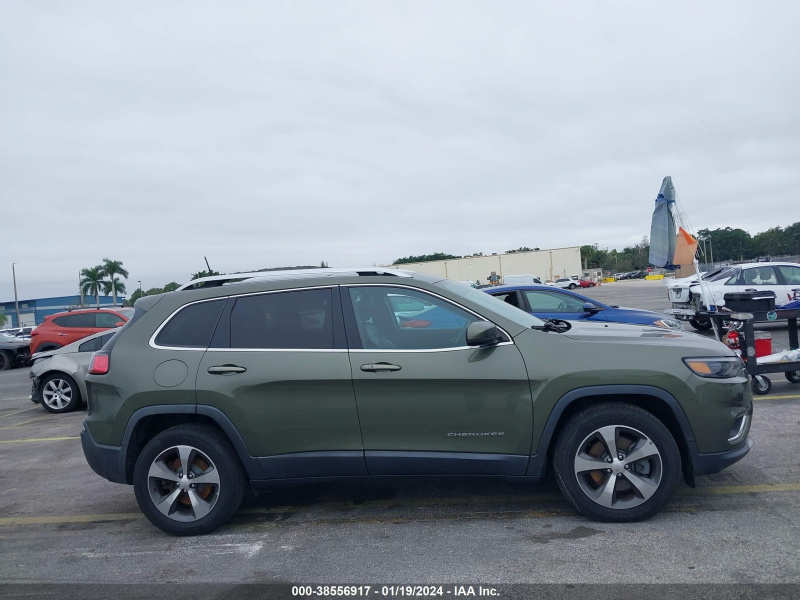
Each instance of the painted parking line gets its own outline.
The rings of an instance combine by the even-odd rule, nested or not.
[[[755,401],[760,401],[780,399],[800,399],[800,394],[793,394],[795,395],[789,394],[791,395],[774,395],[754,396],[753,399]]]
[[[353,505],[348,502],[334,503],[322,503],[298,506],[282,506],[244,509],[235,513],[240,517],[256,516],[275,517],[274,521],[259,526],[279,525],[285,514],[305,514],[312,518],[304,524],[352,524],[424,522],[463,520],[475,520],[487,518],[543,518],[576,515],[572,508],[537,510],[480,511],[458,512],[448,515],[382,516],[355,518],[345,516],[320,519],[309,513],[310,509],[326,511],[352,509]],[[566,503],[560,494],[542,494],[533,496],[507,497],[465,497],[364,502],[357,506],[361,509],[371,509],[391,507],[405,507],[428,508],[463,505],[468,506],[492,504],[502,502],[516,504],[555,499]],[[0,527],[34,525],[49,525],[132,521],[145,519],[141,512],[101,514],[5,517],[0,518]],[[744,494],[758,494],[800,491],[800,483],[767,484],[705,487],[680,492],[675,495],[682,498],[702,496],[722,496]],[[666,508],[667,512],[696,512],[714,510],[697,505],[675,504]]]
[[[67,440],[80,439],[79,436],[65,436],[63,437],[37,438],[33,438],[14,440],[0,440],[0,444],[28,443],[37,442],[43,442],[58,441]]]
[[[3,414],[0,414],[0,418],[5,418],[13,416],[41,408],[37,405],[30,408],[19,410],[15,412]]]

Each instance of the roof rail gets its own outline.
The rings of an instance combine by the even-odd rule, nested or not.
[[[333,268],[301,269],[251,272],[245,273],[236,273],[198,278],[180,286],[176,291],[209,288],[264,279],[283,279],[317,277],[327,277],[347,275],[356,276],[382,276],[413,277],[414,271],[381,267],[367,267],[365,268]]]

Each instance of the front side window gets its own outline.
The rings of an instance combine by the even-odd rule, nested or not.
[[[446,301],[420,291],[403,288],[358,286],[349,289],[359,335],[363,349],[412,350],[456,348],[466,346],[466,334],[468,325],[481,319]]]
[[[230,316],[230,347],[240,349],[334,349],[334,335],[332,301],[332,290],[327,288],[264,294],[238,298]]]
[[[213,300],[215,301],[201,302],[186,306],[171,318],[158,334],[155,340],[156,345],[180,348],[207,348],[210,342],[225,303],[225,299]]]
[[[110,328],[115,327],[117,323],[126,321],[125,319],[116,314],[109,312],[100,312],[95,314],[96,320],[96,326],[102,328]]]
[[[771,266],[766,267],[757,267],[744,270],[744,285],[773,285],[777,284],[777,279],[776,274]]]
[[[581,300],[562,293],[536,290],[526,290],[525,294],[531,308],[531,312],[541,312],[546,313],[561,312],[565,313],[572,312],[582,312],[584,302]]]

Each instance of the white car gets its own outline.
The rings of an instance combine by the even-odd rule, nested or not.
[[[569,278],[559,278],[553,282],[549,282],[545,285],[548,285],[564,289],[564,288],[573,290],[580,286],[579,281]]]
[[[705,275],[707,291],[703,290],[696,276],[673,282],[668,287],[668,296],[673,308],[665,311],[679,319],[688,321],[695,328],[701,330],[711,329],[710,320],[697,318],[697,312],[705,310],[709,302],[717,311],[725,305],[724,294],[749,290],[764,291],[774,291],[776,298],[776,308],[800,298],[800,264],[784,262],[771,263],[749,263],[727,267]]]

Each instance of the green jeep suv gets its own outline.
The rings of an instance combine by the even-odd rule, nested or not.
[[[393,269],[372,268],[241,274],[203,278],[172,292],[138,299],[132,319],[93,357],[87,381],[88,411],[81,437],[85,455],[94,472],[114,482],[132,484],[140,508],[156,527],[177,535],[207,534],[235,513],[249,484],[255,492],[278,483],[379,476],[493,476],[538,482],[552,468],[563,494],[584,515],[609,522],[650,518],[666,504],[682,476],[692,486],[696,475],[715,473],[741,459],[751,448],[752,397],[742,362],[724,344],[693,334],[644,326],[540,320],[463,283]]]

